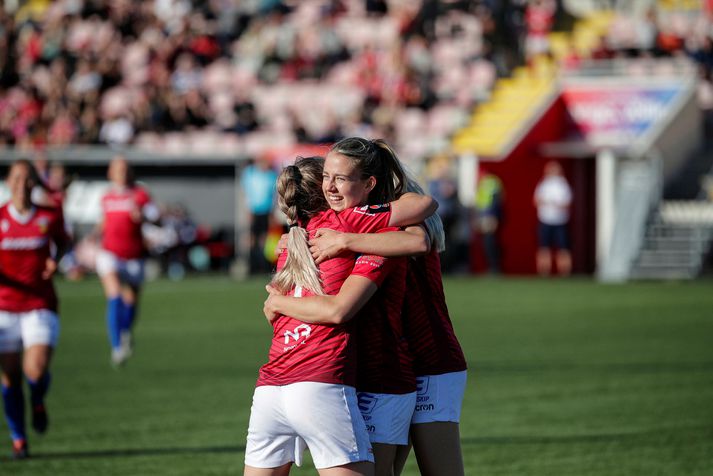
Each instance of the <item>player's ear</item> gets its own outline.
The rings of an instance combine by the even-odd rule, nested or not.
[[[376,178],[373,176],[369,176],[366,180],[366,191],[370,193],[375,187],[376,185]]]

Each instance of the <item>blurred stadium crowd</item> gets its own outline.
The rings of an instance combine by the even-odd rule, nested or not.
[[[464,123],[473,107],[487,97],[495,79],[533,56],[550,53],[547,35],[554,29],[566,28],[572,19],[561,0],[489,0],[439,1],[311,0],[193,1],[63,0],[55,2],[38,0],[6,2],[0,13],[0,143],[23,148],[75,144],[134,145],[162,152],[244,153],[252,156],[269,146],[296,143],[326,143],[345,136],[383,137],[395,145],[405,158],[418,158],[447,148],[449,136]],[[706,109],[713,109],[710,82],[712,63],[711,17],[663,7],[681,2],[627,2],[661,6],[638,15],[619,13],[592,58],[641,55],[688,55],[700,64],[707,91],[702,96]],[[556,58],[568,66],[576,65],[582,52],[574,48]]]
[[[3,43],[0,47],[2,71],[0,135],[2,142],[22,147],[79,143],[130,144],[167,150],[210,150],[258,152],[263,146],[299,142],[328,142],[346,134],[394,138],[405,110],[414,107],[427,112],[432,137],[445,138],[459,125],[460,118],[476,100],[485,96],[495,76],[484,25],[493,19],[491,10],[483,2],[428,2],[328,1],[171,1],[137,2],[117,1],[84,1],[29,2],[14,12],[2,11]]]
[[[137,2],[126,0],[5,1],[0,9],[0,147],[29,152],[44,148],[84,145],[129,146],[152,153],[259,157],[270,148],[298,144],[329,143],[346,136],[381,137],[391,143],[407,163],[428,163],[425,176],[431,183],[430,191],[439,199],[445,223],[453,223],[459,215],[449,144],[454,133],[467,123],[473,109],[488,98],[498,77],[508,76],[517,65],[530,65],[534,74],[554,78],[558,68],[576,68],[586,59],[602,59],[669,56],[689,58],[699,66],[699,102],[704,114],[705,138],[713,139],[713,1],[634,0],[628,2],[557,0],[301,0],[161,0]],[[551,32],[572,29],[580,2],[606,9],[618,7],[608,28],[593,49],[551,43]]]

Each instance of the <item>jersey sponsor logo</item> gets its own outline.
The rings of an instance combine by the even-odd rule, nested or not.
[[[376,405],[378,398],[376,395],[364,392],[358,392],[358,405],[359,409],[362,414],[370,414],[373,410]]]
[[[37,225],[39,229],[40,232],[44,234],[48,231],[49,225],[49,218],[47,217],[39,217],[37,220]]]
[[[106,212],[129,212],[133,211],[136,207],[134,200],[131,198],[126,198],[122,199],[106,199],[104,206]]]
[[[40,237],[8,238],[3,238],[0,242],[0,249],[7,250],[32,250],[39,249],[45,246],[48,241],[47,237]]]
[[[415,411],[419,412],[428,411],[432,411],[436,408],[434,404],[417,404],[415,407]]]
[[[375,268],[378,268],[384,265],[385,258],[380,256],[374,255],[360,255],[357,259],[355,264],[357,265],[361,264],[364,265],[368,265]]]
[[[383,213],[389,211],[390,207],[389,203],[384,204],[370,205],[365,205],[360,207],[356,207],[353,209],[354,213],[370,216],[373,216],[378,213]]]
[[[426,376],[416,377],[416,381],[417,395],[423,395],[427,393],[429,388],[430,378]]]
[[[298,342],[303,336],[305,341],[311,334],[311,327],[306,324],[302,324],[295,327],[293,331],[286,330],[284,333],[284,344],[287,345],[289,344],[291,339],[294,339],[295,342]],[[288,350],[294,347],[294,346],[287,348],[286,346],[285,350]]]

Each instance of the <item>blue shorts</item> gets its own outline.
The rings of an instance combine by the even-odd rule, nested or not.
[[[439,422],[452,422],[459,423],[460,419],[462,403],[465,391],[467,376],[467,371],[463,371],[434,375],[417,376],[417,402],[411,424]]]
[[[540,223],[538,230],[538,239],[539,247],[544,248],[549,248],[553,247],[559,249],[569,249],[569,245],[567,225],[566,224],[556,225],[551,225]]]

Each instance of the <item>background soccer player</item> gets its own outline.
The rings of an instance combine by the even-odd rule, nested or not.
[[[49,364],[59,335],[58,303],[51,277],[57,269],[57,260],[67,241],[61,210],[33,205],[30,198],[32,188],[36,182],[34,169],[28,160],[20,160],[12,164],[6,179],[11,195],[10,201],[0,208],[0,366],[2,370],[2,392],[5,415],[13,442],[13,454],[16,459],[29,456],[25,423],[25,412],[22,379],[23,371],[29,385],[33,429],[42,434],[49,428],[45,400],[50,381]],[[53,243],[55,256],[51,255]]]
[[[133,172],[124,156],[116,156],[110,163],[108,172],[111,188],[103,197],[101,203],[103,219],[98,228],[102,234],[102,250],[98,253],[96,266],[107,300],[106,316],[109,340],[112,348],[111,358],[113,365],[120,365],[131,356],[133,348],[133,338],[132,331],[136,316],[139,295],[144,276],[144,264],[145,248],[141,228],[144,221],[154,221],[158,219],[159,212],[145,189],[135,184]]]

